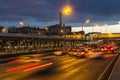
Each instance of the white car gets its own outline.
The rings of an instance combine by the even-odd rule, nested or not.
[[[89,58],[103,58],[104,56],[104,52],[100,50],[94,50],[89,53]]]
[[[53,52],[54,55],[58,56],[63,54],[63,51],[57,51]]]
[[[41,61],[37,56],[31,55],[24,55],[19,57],[15,60],[18,62],[41,62]]]

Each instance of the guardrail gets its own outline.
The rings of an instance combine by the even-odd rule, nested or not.
[[[104,71],[99,77],[97,80],[108,80],[111,74],[111,72],[112,72],[115,65],[118,59],[120,54],[118,52],[116,55],[108,65]]]

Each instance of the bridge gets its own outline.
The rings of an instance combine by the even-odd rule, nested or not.
[[[81,45],[85,42],[89,42],[89,40],[82,39],[68,38],[64,38],[49,36],[41,36],[30,34],[21,34],[5,33],[0,33],[0,53],[3,54],[1,53],[5,54],[10,53],[10,54],[22,52],[40,51],[43,50],[55,50],[55,49],[57,50],[63,48],[67,48],[76,47]]]

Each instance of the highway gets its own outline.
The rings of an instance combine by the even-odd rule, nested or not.
[[[44,64],[40,62],[40,63],[41,64],[37,63],[9,63],[10,61],[7,63],[0,64],[0,80],[97,80],[98,78],[103,72],[112,59],[114,58],[115,54],[105,54],[104,58],[102,59],[97,59],[81,58],[80,59],[73,57],[71,57],[67,55],[59,56],[55,56],[53,55],[49,56],[48,62],[46,65],[42,65]],[[38,68],[34,69],[28,69],[29,67],[31,68],[35,66],[39,66]],[[31,66],[30,64],[31,64],[33,65]],[[28,65],[27,67],[25,66]],[[17,70],[16,68],[17,66]]]

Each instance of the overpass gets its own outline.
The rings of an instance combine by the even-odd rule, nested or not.
[[[27,52],[36,51],[47,50],[52,49],[50,50],[58,49],[67,48],[76,47],[81,45],[85,42],[90,40],[81,39],[69,38],[64,38],[49,36],[42,36],[30,34],[21,34],[5,33],[0,33],[0,53],[2,54],[6,54],[10,53],[10,54],[22,52],[26,52],[29,51]]]

